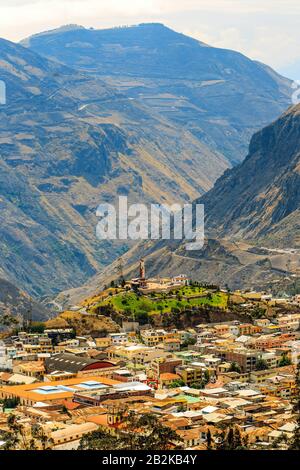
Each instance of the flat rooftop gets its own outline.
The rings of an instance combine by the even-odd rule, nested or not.
[[[42,401],[47,402],[62,399],[67,399],[72,397],[75,392],[90,391],[98,390],[120,384],[121,382],[104,377],[92,376],[88,376],[84,378],[83,377],[53,382],[40,382],[28,385],[8,386],[4,386],[0,391],[0,395],[2,393],[17,397],[36,402]]]

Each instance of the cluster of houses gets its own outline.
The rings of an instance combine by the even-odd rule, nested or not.
[[[275,320],[259,319],[251,323],[233,322],[202,324],[184,330],[141,327],[135,322],[124,324],[123,331],[98,337],[76,336],[71,329],[46,330],[39,334],[21,332],[3,341],[0,346],[0,398],[3,403],[0,413],[0,433],[7,431],[7,418],[10,413],[16,414],[19,422],[29,426],[38,421],[51,438],[55,449],[76,449],[83,435],[101,426],[114,427],[121,425],[127,411],[132,410],[138,413],[154,413],[164,424],[175,430],[187,449],[206,449],[208,431],[216,443],[222,426],[232,424],[238,426],[252,448],[271,448],[281,435],[291,438],[296,424],[292,402],[297,390],[295,379],[295,369],[300,353],[300,314],[280,315]]]

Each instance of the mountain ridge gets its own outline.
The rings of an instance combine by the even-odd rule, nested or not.
[[[3,39],[0,43],[0,74],[7,84],[7,104],[0,107],[0,202],[2,219],[0,264],[9,281],[36,296],[49,295],[68,287],[78,285],[94,274],[125,248],[105,243],[100,247],[95,235],[97,206],[104,201],[115,202],[119,195],[128,195],[131,201],[168,202],[174,198],[187,201],[209,189],[216,177],[220,175],[229,164],[223,157],[212,151],[187,131],[182,130],[142,105],[133,103],[127,96],[116,91],[98,78],[94,78],[42,57],[28,49]],[[191,164],[196,168],[192,175],[189,169]]]
[[[151,107],[165,117],[189,130],[215,150],[223,154],[233,164],[242,160],[247,152],[249,141],[253,133],[279,116],[290,103],[291,89],[291,82],[263,64],[249,59],[239,52],[212,47],[198,40],[176,32],[161,24],[146,23],[132,27],[118,28],[110,28],[102,30],[90,29],[80,29],[50,33],[27,38],[26,46],[42,55],[103,79],[109,84],[125,92],[132,99]]]
[[[97,205],[103,202],[115,203],[120,195],[128,195],[130,202],[159,203],[189,202],[204,194],[227,168],[240,159],[253,127],[279,113],[289,101],[289,81],[237,53],[199,45],[199,41],[179,34],[162,25],[146,26],[97,31],[71,26],[52,32],[50,46],[62,54],[69,54],[71,64],[60,63],[50,49],[42,56],[33,49],[2,40],[0,44],[0,74],[7,84],[7,105],[0,108],[0,200],[3,222],[0,243],[0,264],[7,279],[36,297],[53,295],[62,290],[80,285],[125,251],[130,245],[104,243],[100,244],[95,235]],[[140,72],[157,70],[164,75],[164,79],[122,77],[119,73],[124,67],[136,69],[138,65]],[[78,43],[69,48],[65,42],[82,36],[93,37],[96,61]],[[41,47],[48,47],[49,33],[34,37]],[[87,66],[96,66],[101,73],[86,72]],[[188,71],[193,80],[177,79],[172,75],[184,77]],[[120,36],[123,42],[119,48]]]
[[[206,240],[203,250],[186,252],[185,241],[155,241],[139,244],[122,257],[125,276],[133,277],[137,275],[139,258],[144,257],[149,276],[171,276],[184,271],[195,280],[236,288],[280,291],[283,287],[289,289],[299,288],[300,260],[300,184],[300,104],[286,112],[277,120],[253,136],[247,157],[241,164],[226,172],[216,182],[214,187],[202,197],[193,202],[204,204],[206,213]],[[63,293],[59,296],[59,301],[63,304],[84,299],[86,295],[91,295],[104,285],[118,278],[118,261],[92,279],[81,288]]]

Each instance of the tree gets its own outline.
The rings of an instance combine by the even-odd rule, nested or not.
[[[210,374],[209,370],[206,369],[204,373],[204,377],[205,385],[207,385],[209,383],[210,379]]]
[[[113,430],[101,427],[97,430],[83,436],[80,441],[79,450],[145,450],[149,451],[154,450],[168,450],[171,446],[180,449],[180,438],[175,432],[161,423],[155,415],[151,414],[138,415],[133,412],[129,412],[124,421],[122,428],[114,429]]]
[[[248,443],[247,438],[242,436],[240,429],[237,425],[231,425],[223,430],[216,447],[217,450],[243,450],[247,449]]]
[[[8,314],[5,314],[0,316],[0,327],[10,327],[14,325],[18,325],[19,324],[19,320],[13,316]]]
[[[256,370],[260,371],[265,370],[267,370],[269,368],[267,362],[261,358],[259,359],[258,360],[256,364]]]
[[[212,448],[212,438],[211,433],[209,428],[208,431],[206,435],[206,440],[207,450],[211,450]]]
[[[170,382],[169,388],[176,388],[180,387],[185,386],[185,382],[181,379],[176,379],[178,380],[174,380],[171,384]]]
[[[182,345],[183,348],[187,348],[189,346],[193,346],[195,345],[197,341],[196,338],[192,337],[188,337],[184,342]]]
[[[291,444],[289,448],[291,450],[300,450],[300,363],[299,361],[297,368],[296,376],[295,380],[296,386],[296,391],[294,403],[294,411],[296,415],[296,429],[295,429]]]
[[[5,442],[3,449],[6,450],[36,450],[40,449],[45,450],[51,450],[53,440],[46,434],[41,426],[37,424],[28,427],[18,422],[18,418],[14,414],[10,414],[7,420],[8,432],[2,437]]]
[[[31,333],[40,333],[40,334],[44,333],[45,327],[45,323],[41,322],[33,322],[31,326],[28,328],[28,332]]]
[[[239,365],[235,362],[232,362],[228,371],[230,372],[234,372],[241,373],[241,369]]]
[[[38,424],[34,424],[31,428],[31,434],[36,444],[37,443],[38,444],[38,448],[42,448],[42,450],[51,450],[51,448],[54,443],[53,439],[48,435],[47,435],[42,427]]]
[[[283,433],[275,439],[272,444],[272,449],[276,449],[281,448],[282,450],[282,448],[286,449],[288,444],[289,439],[287,435]]]
[[[20,402],[19,398],[4,398],[3,403],[3,410],[8,409],[12,409],[16,408],[19,404]]]
[[[196,389],[200,389],[198,390],[204,389],[207,383],[206,384],[205,380],[203,380],[199,382],[195,382],[191,384],[191,388]]]
[[[9,431],[4,437],[5,443],[3,447],[5,451],[6,450],[20,449],[23,450],[35,450],[34,442],[31,436],[29,436],[24,425],[19,423],[16,415],[12,414],[8,416],[7,423]]]
[[[177,413],[183,412],[186,411],[186,405],[182,404],[178,406],[177,409]]]
[[[280,367],[290,366],[292,363],[291,361],[285,353],[280,360],[278,364],[279,368]]]
[[[86,434],[81,438],[80,443],[78,450],[115,450],[119,449],[117,437],[115,433],[104,428],[99,428],[99,429],[90,433]]]

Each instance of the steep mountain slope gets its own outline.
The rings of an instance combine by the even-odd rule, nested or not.
[[[300,218],[300,105],[290,109],[275,122],[252,137],[248,156],[242,164],[226,172],[216,183],[213,189],[194,202],[204,204],[206,213],[206,244],[202,251],[186,251],[184,242],[168,242],[164,241],[143,243],[135,247],[123,256],[126,277],[137,273],[138,260],[142,255],[146,260],[148,275],[168,275],[185,272],[195,279],[233,287],[260,288],[280,287],[284,282],[298,285],[300,269],[300,240],[299,236]],[[77,301],[94,292],[102,285],[118,277],[117,263],[114,263],[81,289],[65,293],[58,298],[61,303]]]
[[[228,236],[243,239],[265,240],[266,245],[281,248],[300,248],[299,226],[300,192],[300,105],[290,109],[277,121],[256,134],[251,141],[248,156],[243,164],[224,174],[217,182],[213,190],[206,194],[200,201],[206,205],[207,223],[210,233],[223,237]]]
[[[34,295],[47,295],[82,283],[115,258],[124,248],[105,243],[100,244],[95,235],[97,205],[107,201],[113,203],[118,195],[125,194],[133,201],[158,201],[189,200],[208,190],[229,164],[220,154],[210,150],[190,133],[158,116],[141,104],[134,103],[124,95],[113,90],[101,80],[88,77],[65,66],[52,62],[21,46],[0,39],[0,76],[7,86],[7,104],[0,107],[0,205],[1,211],[0,266],[7,279]]]
[[[43,55],[103,79],[138,102],[145,104],[157,112],[192,132],[195,136],[224,155],[233,163],[242,160],[246,154],[250,139],[254,132],[266,125],[281,114],[291,102],[291,83],[263,64],[250,60],[241,54],[233,51],[214,48],[182,34],[177,33],[161,24],[142,24],[137,26],[102,30],[87,29],[77,26],[71,26],[35,35],[23,41],[24,45]]]
[[[162,25],[155,24],[101,31],[70,27],[35,36],[26,42],[27,48],[0,39],[0,77],[7,85],[7,105],[0,105],[0,198],[1,216],[0,260],[3,276],[14,284],[36,296],[48,296],[59,291],[80,285],[108,264],[127,248],[121,244],[99,243],[95,236],[96,208],[100,202],[114,202],[119,195],[127,195],[132,202],[181,202],[195,199],[211,188],[214,182],[231,163],[241,159],[251,131],[279,114],[288,105],[289,82],[265,66],[252,61],[235,52],[216,49],[174,32]]]
[[[0,330],[4,325],[1,324],[1,317],[4,315],[13,316],[21,322],[23,318],[30,318],[34,321],[44,321],[50,319],[50,312],[41,304],[29,298],[27,294],[16,287],[4,279],[0,279]]]

